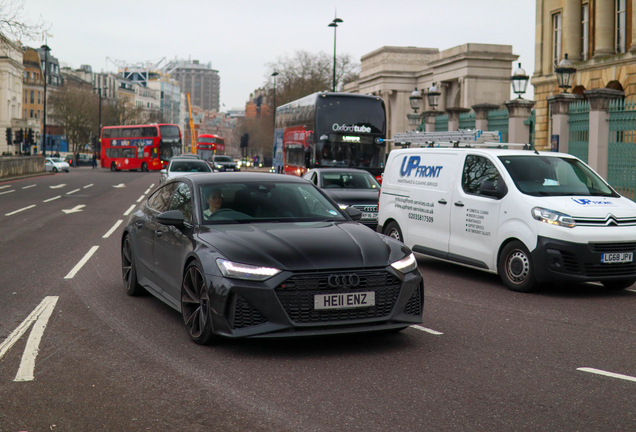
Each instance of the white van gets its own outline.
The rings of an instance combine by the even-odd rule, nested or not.
[[[407,148],[391,151],[386,165],[379,202],[378,231],[402,241],[416,252],[447,261],[499,274],[504,284],[513,291],[529,292],[540,282],[596,281],[611,289],[624,289],[636,282],[636,203],[620,195],[585,163],[569,154],[523,150],[438,147],[434,148]]]

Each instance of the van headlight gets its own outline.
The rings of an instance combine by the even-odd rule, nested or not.
[[[418,265],[415,257],[413,253],[404,258],[391,264],[392,267],[399,271],[403,273],[408,273],[417,269]]]
[[[253,266],[245,264],[237,263],[222,259],[217,259],[216,261],[217,265],[224,277],[248,280],[259,281],[263,281],[272,277],[281,272],[279,269]]]
[[[537,220],[543,222],[555,225],[560,226],[571,228],[575,227],[576,223],[572,217],[566,214],[543,208],[539,207],[534,207],[531,211],[532,217]]]

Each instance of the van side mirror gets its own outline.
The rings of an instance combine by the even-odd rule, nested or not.
[[[499,199],[503,198],[508,191],[504,183],[503,188],[499,188],[496,186],[494,181],[489,180],[485,180],[481,182],[479,191],[481,195],[483,195]],[[498,181],[501,182],[501,180]]]

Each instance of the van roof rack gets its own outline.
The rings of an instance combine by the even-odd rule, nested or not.
[[[487,131],[477,130],[461,129],[457,131],[439,132],[427,132],[411,131],[403,133],[397,133],[392,140],[384,140],[392,142],[397,146],[405,148],[409,148],[413,146],[421,148],[447,147],[454,148],[471,148],[480,147],[504,149],[513,147],[520,148],[524,150],[531,150],[538,154],[538,153],[532,144],[504,143],[501,142],[501,132],[497,131]]]

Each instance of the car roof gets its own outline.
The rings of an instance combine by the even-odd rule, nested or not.
[[[365,169],[349,168],[315,168],[309,171],[322,172],[356,172],[370,174],[369,171],[363,170]]]
[[[307,184],[307,180],[297,176],[281,174],[255,172],[251,173],[243,172],[220,173],[197,173],[187,177],[196,187],[201,184],[218,183],[243,182],[244,181],[249,182],[260,181],[267,182],[274,181]]]

